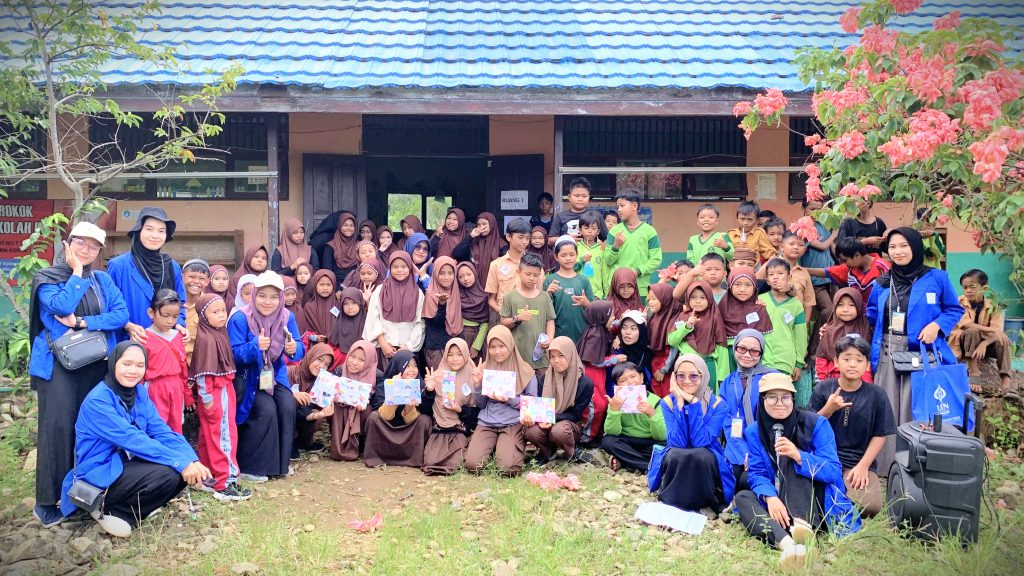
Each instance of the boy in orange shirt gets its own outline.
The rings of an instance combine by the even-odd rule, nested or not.
[[[736,214],[737,227],[728,231],[729,238],[735,248],[746,248],[756,251],[760,264],[776,256],[778,252],[763,229],[757,227],[759,208],[757,204],[746,200],[738,206]]]

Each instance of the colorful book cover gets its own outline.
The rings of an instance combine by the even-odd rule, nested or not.
[[[555,398],[524,396],[520,396],[520,417],[529,416],[535,424],[540,423],[555,424]]]
[[[366,408],[369,404],[374,384],[354,380],[339,376],[336,391],[336,401],[342,404],[355,407],[361,410]]]
[[[626,399],[620,411],[623,413],[639,413],[638,407],[639,402],[647,398],[647,392],[645,386],[616,386],[615,390],[617,395]]]
[[[312,398],[311,403],[321,408],[324,408],[332,404],[336,395],[338,381],[340,377],[334,375],[327,370],[321,369],[310,391]]]
[[[482,385],[482,394],[486,396],[495,397],[497,396],[509,398],[516,396],[516,382],[517,376],[515,372],[510,371],[487,370],[486,368],[483,372]]]
[[[421,400],[421,393],[420,380],[416,379],[388,379],[384,381],[385,387],[385,405],[405,406],[411,404],[419,404]]]
[[[442,389],[441,389],[443,405],[447,407],[453,407],[456,403],[456,373],[451,371],[444,371],[442,375],[441,385]]]

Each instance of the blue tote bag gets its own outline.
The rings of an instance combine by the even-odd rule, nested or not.
[[[912,415],[914,420],[929,423],[936,414],[941,415],[944,425],[964,426],[965,395],[970,393],[967,367],[963,364],[944,365],[940,363],[940,355],[933,345],[932,351],[936,359],[934,364],[930,363],[927,352],[927,345],[922,345],[921,353],[923,369],[911,373],[911,393]],[[965,430],[970,431],[974,429],[974,406],[972,405],[967,415],[968,421]]]

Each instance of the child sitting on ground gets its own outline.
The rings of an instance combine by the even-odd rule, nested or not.
[[[977,269],[970,269],[959,278],[964,293],[959,300],[965,311],[963,316],[949,336],[949,345],[959,360],[967,362],[970,376],[980,375],[979,361],[989,358],[995,358],[1002,383],[1001,390],[1005,397],[1019,400],[1019,393],[1015,384],[1011,378],[1010,340],[1004,332],[1004,313],[985,294],[988,288],[988,276],[984,271]],[[972,385],[972,391],[980,392],[980,387]]]
[[[616,385],[615,395],[607,398],[609,409],[607,414],[601,448],[610,456],[609,465],[614,472],[621,468],[646,473],[655,444],[664,443],[667,435],[663,412],[659,408],[661,399],[651,391],[634,406],[629,407],[630,412],[623,412],[627,397],[617,389],[623,386],[645,386],[644,377],[630,361],[619,364],[612,370],[611,379]]]

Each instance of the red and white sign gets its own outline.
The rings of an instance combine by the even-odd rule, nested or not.
[[[14,266],[17,260],[26,254],[21,248],[23,242],[34,232],[37,222],[42,218],[53,214],[54,208],[54,200],[16,200],[2,199],[0,203],[0,273],[5,279],[9,272]],[[51,245],[40,257],[52,262],[53,250]]]

